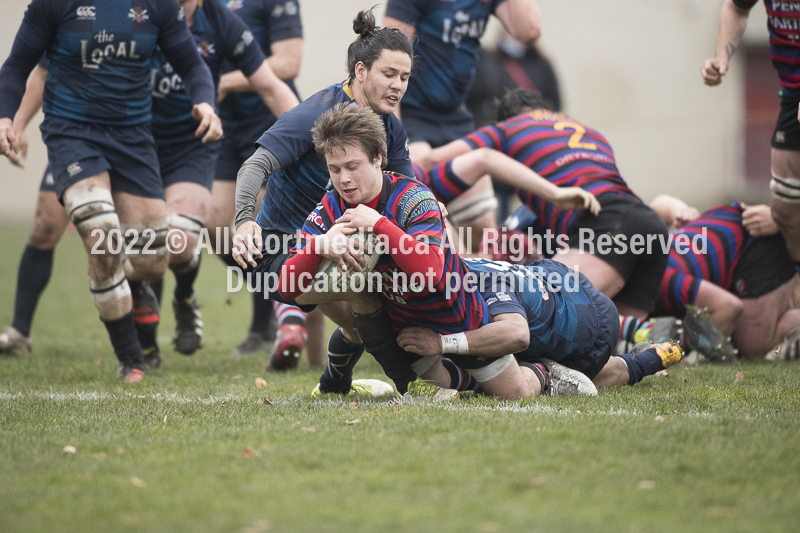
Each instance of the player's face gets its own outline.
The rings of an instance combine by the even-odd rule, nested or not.
[[[359,147],[349,145],[342,149],[335,149],[331,152],[326,154],[326,161],[333,185],[337,191],[346,202],[352,205],[368,202],[377,196],[380,192],[382,184],[381,155],[377,157],[375,161],[370,161],[366,153]]]
[[[376,113],[386,115],[393,113],[399,104],[402,97],[406,91],[411,71],[411,59],[406,53],[389,50],[383,50],[380,56],[368,71],[363,71],[363,90],[368,104]]]

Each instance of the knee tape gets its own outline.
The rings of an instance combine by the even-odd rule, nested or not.
[[[182,230],[197,241],[204,226],[204,222],[203,218],[197,216],[178,213],[170,213],[167,218],[168,223],[170,227]]]
[[[770,188],[774,198],[790,204],[800,203],[800,179],[792,178],[784,178],[777,175],[773,171],[773,178],[770,183]]]
[[[454,223],[460,225],[473,223],[487,216],[494,216],[498,206],[498,202],[492,191],[485,191],[477,195],[466,198],[459,197],[455,199],[447,205],[450,220]]]
[[[95,281],[89,278],[90,291],[96,305],[109,304],[121,300],[131,294],[130,288],[125,276],[122,261],[116,261],[116,267],[113,273],[104,279]]]
[[[121,227],[122,234],[125,240],[125,249],[133,251],[133,255],[152,255],[161,256],[166,253],[166,242],[168,230],[168,226],[167,217],[153,221],[133,224],[122,224]]]
[[[112,195],[109,190],[95,186],[68,191],[63,195],[63,200],[71,221],[82,236],[90,236],[93,230],[99,229],[107,236],[112,229],[120,229],[119,219],[115,211]]]
[[[498,376],[510,366],[515,360],[513,355],[507,355],[496,359],[490,364],[484,367],[476,369],[469,369],[467,370],[474,379],[480,383],[488,381]]]

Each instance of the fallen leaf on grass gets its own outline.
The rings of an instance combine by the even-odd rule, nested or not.
[[[221,407],[226,407],[228,405],[227,401],[222,401],[220,404]]]
[[[546,477],[544,476],[540,476],[531,480],[531,487],[539,487],[543,486],[546,482]]]
[[[244,378],[243,377],[243,375],[234,375],[232,379],[236,380]]]
[[[117,448],[117,453],[119,454],[123,454],[125,451],[125,449],[121,447]]]
[[[263,443],[261,447],[262,450],[268,450],[269,448],[269,444],[267,443]]]
[[[357,409],[358,407],[357,403],[355,402],[351,402],[349,403],[349,407],[352,411],[352,409]]]
[[[405,406],[406,405],[401,402],[396,402],[398,403],[394,403],[393,406],[394,409],[397,409],[405,407]]]
[[[741,371],[737,371],[735,375],[734,383],[735,382],[736,383],[741,382],[744,378],[744,373]]]
[[[657,416],[656,416],[654,420],[657,422],[664,422],[666,417],[659,415]]]
[[[249,458],[258,453],[254,451],[252,447],[248,445],[245,449],[237,454],[238,457],[245,458]]]
[[[94,361],[95,366],[104,366],[105,364],[104,360],[100,359]]]
[[[655,376],[662,377],[668,377],[669,375],[667,370],[661,370],[657,372],[656,371]]]
[[[296,421],[296,422],[291,425],[293,426],[298,426],[300,425],[300,421]]]
[[[302,427],[301,429],[304,431],[313,432],[315,432],[315,427]]]
[[[166,424],[167,420],[167,415],[165,415],[163,419],[163,423]]]
[[[665,397],[666,399],[670,399],[671,398],[671,394],[668,392]]]
[[[494,522],[486,522],[481,525],[482,531],[484,533],[499,533],[501,530],[501,524]]]
[[[255,379],[255,386],[258,388],[266,388],[267,386],[267,382],[263,379],[259,377]]]
[[[641,480],[638,484],[638,489],[643,490],[649,490],[655,488],[655,482],[651,480]]]
[[[702,374],[698,377],[702,380],[707,380],[707,378],[703,375]]]
[[[266,405],[273,405],[274,403],[274,402],[270,397],[266,396],[263,399],[263,403]]]
[[[144,488],[146,487],[146,483],[144,480],[140,479],[137,477],[133,476],[130,480],[133,485],[139,488]]]
[[[64,454],[65,453],[74,454],[76,453],[76,449],[74,446],[70,445],[66,445],[63,449]]]
[[[360,423],[360,419],[356,419],[352,420],[345,420],[345,425],[354,425]]]
[[[381,432],[377,435],[378,438],[382,438],[384,437],[384,433],[383,431]]]
[[[755,419],[755,417],[752,417],[749,413],[745,415],[745,420],[748,422],[753,422]]]
[[[98,452],[93,455],[94,458],[98,460],[105,460],[106,458],[106,454],[103,452]]]

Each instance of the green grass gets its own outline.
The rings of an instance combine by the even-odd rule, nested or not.
[[[139,385],[125,386],[114,379],[115,359],[88,292],[83,251],[75,234],[68,234],[57,249],[53,275],[33,327],[34,354],[26,359],[0,359],[0,531],[253,531],[454,531],[458,532],[553,531],[665,532],[684,531],[796,531],[800,520],[800,365],[751,363],[734,366],[677,367],[666,377],[652,377],[637,386],[601,391],[599,398],[541,398],[510,404],[482,398],[437,405],[366,399],[312,401],[308,396],[319,375],[307,367],[286,375],[263,374],[264,356],[229,360],[230,349],[243,338],[250,316],[249,294],[226,294],[223,268],[217,260],[206,256],[198,283],[206,327],[206,348],[189,358],[173,353],[167,342],[174,323],[168,311],[162,321],[163,366]],[[0,324],[10,323],[17,265],[28,232],[5,227],[0,234]],[[367,356],[357,369],[357,377],[381,377],[376,363]],[[267,379],[267,389],[255,388],[255,377]],[[67,444],[78,449],[74,455],[62,452]],[[745,379],[734,383],[736,371],[742,371]]]

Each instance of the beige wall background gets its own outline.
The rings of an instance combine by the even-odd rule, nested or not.
[[[543,16],[543,36],[539,44],[555,65],[560,78],[567,113],[605,133],[614,148],[622,175],[646,201],[663,192],[679,195],[701,207],[736,198],[768,200],[768,191],[746,191],[742,177],[742,149],[743,103],[741,66],[736,57],[723,85],[710,90],[700,81],[699,64],[712,54],[721,0],[538,0]],[[305,97],[345,77],[345,52],[353,37],[351,21],[358,10],[373,6],[373,0],[300,0],[305,29],[304,59],[297,86]],[[47,156],[38,131],[41,113],[28,128],[30,150],[25,169],[14,168],[3,158],[0,164],[0,221],[31,224],[37,193]],[[0,21],[0,60],[6,58],[29,0],[3,0]],[[760,3],[753,11],[746,36],[749,41],[766,42],[767,36],[764,8]],[[487,33],[488,42],[496,32],[496,23]]]

